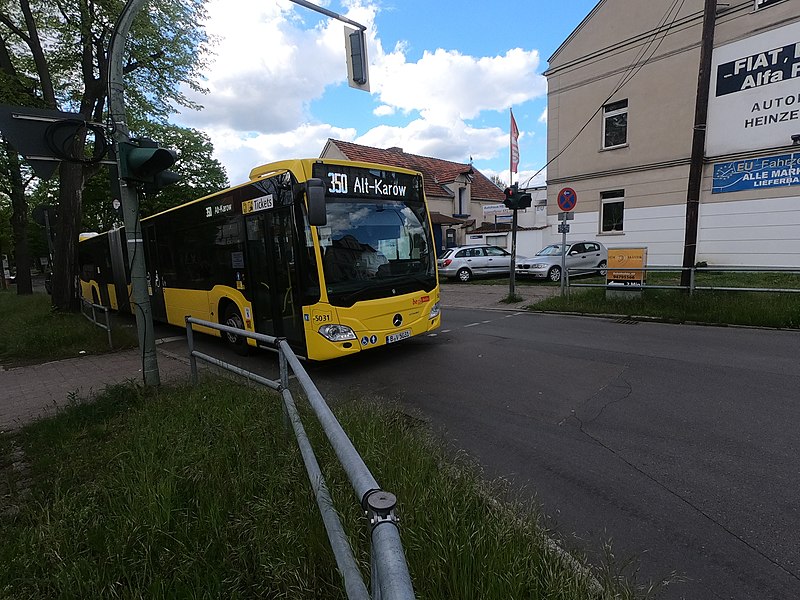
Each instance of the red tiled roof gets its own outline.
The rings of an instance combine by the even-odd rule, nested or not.
[[[433,225],[467,225],[467,222],[461,219],[445,215],[438,212],[432,211],[430,214],[431,221]]]
[[[427,197],[453,197],[452,191],[442,185],[452,183],[460,175],[467,173],[472,174],[472,199],[499,202],[504,201],[504,194],[494,183],[469,164],[405,153],[400,148],[381,149],[338,140],[329,139],[328,143],[333,144],[350,160],[376,163],[416,170],[423,174],[425,193]]]

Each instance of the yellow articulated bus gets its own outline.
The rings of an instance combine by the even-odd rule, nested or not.
[[[149,294],[154,319],[184,327],[186,315],[251,331],[286,338],[298,354],[313,360],[327,360],[390,344],[434,330],[440,326],[440,294],[431,225],[420,173],[399,168],[338,160],[302,159],[277,162],[252,169],[249,181],[141,220]],[[121,310],[129,310],[130,277],[124,231],[118,229],[80,241],[81,292],[85,299]],[[225,339],[243,354],[255,340],[225,334]],[[205,331],[220,336],[216,330]]]

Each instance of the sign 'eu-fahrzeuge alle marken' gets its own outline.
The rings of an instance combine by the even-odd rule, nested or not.
[[[707,156],[714,156],[780,147],[791,144],[791,135],[800,133],[800,21],[718,47],[713,51],[712,68],[712,80],[709,97],[706,148]]]

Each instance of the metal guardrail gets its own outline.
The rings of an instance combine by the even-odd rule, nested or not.
[[[697,274],[705,272],[756,273],[775,273],[800,274],[800,268],[776,267],[752,267],[730,266],[696,267],[651,266],[642,268],[633,268],[625,267],[624,271],[649,272],[672,272],[681,273],[685,271],[690,271],[690,282],[688,286],[680,285],[640,284],[635,284],[631,286],[617,285],[605,283],[572,283],[569,272],[585,273],[586,269],[569,269],[566,274],[566,287],[597,287],[623,290],[627,287],[638,290],[651,289],[671,289],[688,290],[691,295],[696,291],[735,291],[758,292],[787,293],[800,293],[800,288],[769,288],[747,287],[717,286],[703,286],[697,285]]]
[[[81,297],[81,312],[88,320],[97,326],[107,331],[109,347],[113,350],[111,327],[110,320],[110,312],[108,307],[92,303]],[[103,312],[105,316],[105,325],[97,320],[97,311]],[[86,309],[87,307],[91,309],[91,315],[87,314]]]
[[[247,331],[186,316],[186,325],[192,383],[198,380],[197,359],[245,377],[281,393],[285,410],[296,437],[338,567],[344,581],[347,597],[352,600],[410,600],[415,597],[400,538],[397,517],[395,513],[396,496],[381,489],[295,354],[285,339]],[[367,590],[328,490],[289,388],[289,372],[295,375],[339,460],[368,519],[371,542],[371,595]],[[193,324],[253,339],[277,350],[279,354],[280,380],[274,381],[194,350]]]

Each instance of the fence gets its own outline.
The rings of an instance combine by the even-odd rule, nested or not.
[[[347,597],[352,600],[407,600],[415,598],[399,534],[395,512],[396,500],[394,495],[381,489],[297,357],[284,339],[250,332],[186,316],[186,324],[192,382],[196,384],[198,377],[197,359],[243,376],[279,392],[282,396],[285,412],[295,434],[339,570],[343,578]],[[304,428],[289,388],[289,371],[295,375],[350,481],[361,507],[367,516],[371,542],[371,595],[368,593],[327,488],[324,478]],[[253,339],[279,351],[280,380],[274,381],[194,350],[193,324]]]
[[[81,297],[81,312],[87,319],[102,329],[107,331],[109,347],[113,350],[112,336],[111,329],[109,308],[104,306],[92,303]],[[97,311],[103,312],[105,317],[104,319],[105,323],[102,323],[97,320]],[[91,315],[86,312],[87,306],[91,311]]]
[[[568,269],[565,279],[567,290],[571,287],[599,287],[611,289],[658,289],[669,289],[688,290],[691,295],[697,291],[736,291],[786,293],[800,293],[800,287],[794,288],[775,288],[697,285],[697,275],[704,273],[773,273],[800,274],[800,269],[785,267],[753,267],[731,266],[698,267],[652,266],[643,268],[624,268],[624,271],[682,273],[688,270],[690,274],[690,281],[688,285],[654,284],[630,285],[632,286],[617,285],[611,286],[606,283],[571,283],[570,271],[585,273],[585,269]]]

